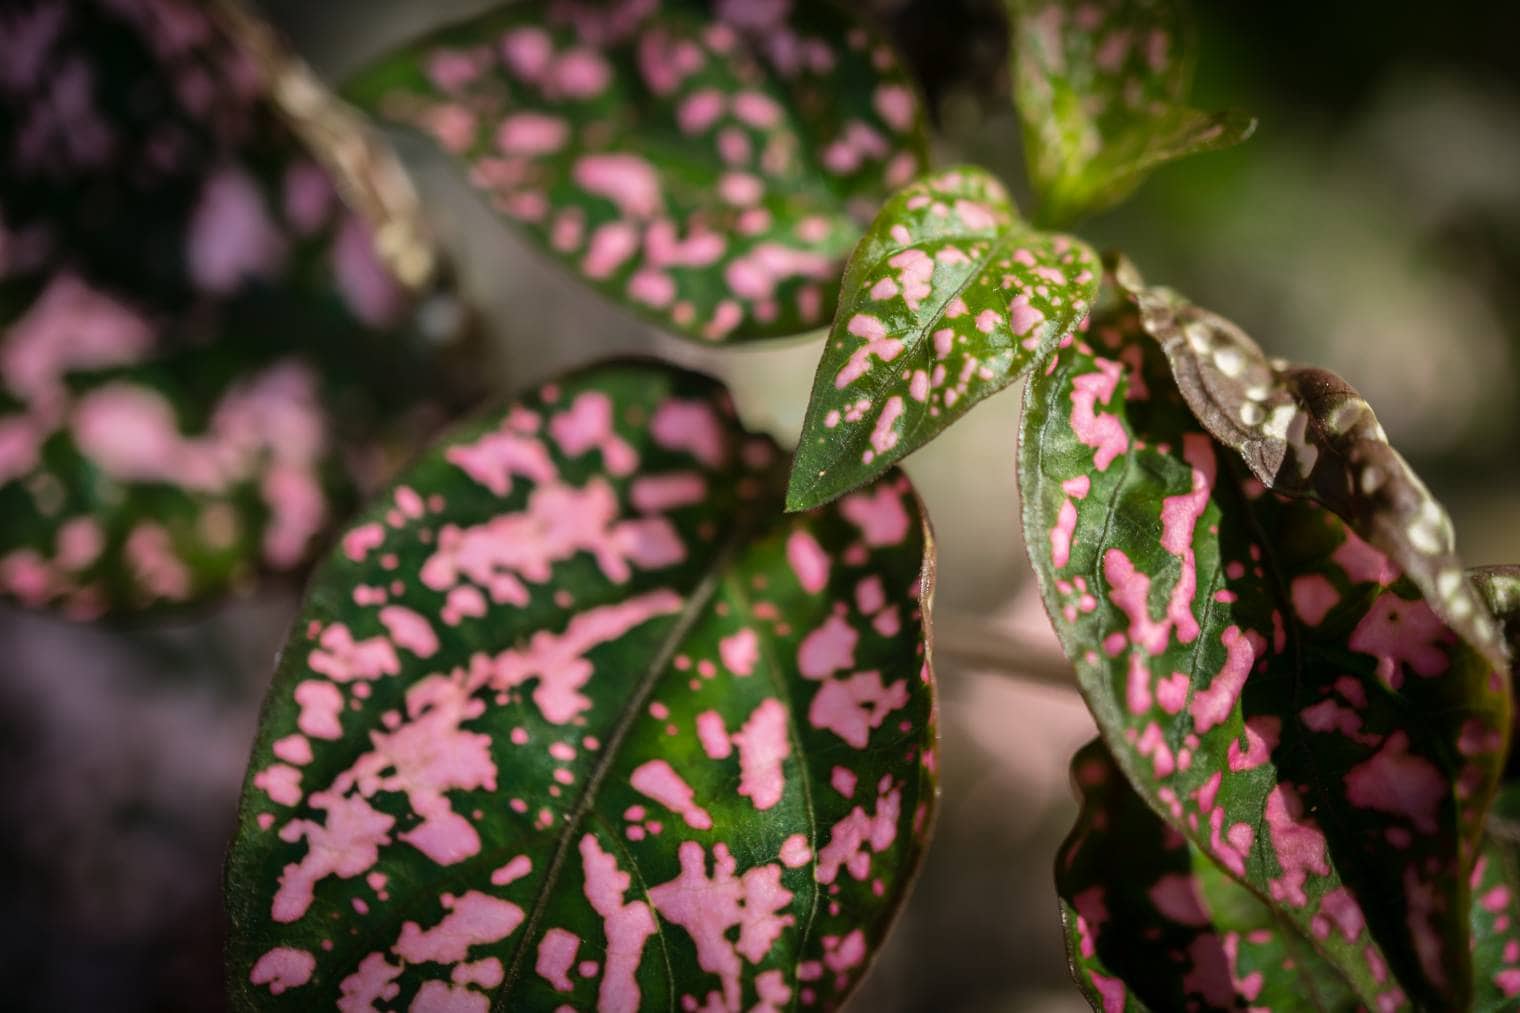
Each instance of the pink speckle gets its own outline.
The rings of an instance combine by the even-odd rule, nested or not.
[[[827,585],[830,569],[830,559],[811,533],[798,527],[788,537],[786,549],[788,561],[802,588],[812,594],[818,593]]]
[[[902,351],[903,345],[900,339],[888,336],[885,325],[879,318],[866,314],[856,314],[849,322],[846,329],[849,334],[864,339],[864,343],[855,349],[848,360],[835,377],[836,389],[842,389],[861,377],[869,370],[871,357],[875,356],[884,363],[893,361]]]
[[[294,806],[300,802],[303,794],[300,788],[301,772],[295,768],[284,764],[274,764],[256,773],[252,783],[267,794],[272,801],[284,806]]]
[[[895,424],[904,411],[904,401],[902,397],[894,395],[888,399],[878,417],[870,437],[871,445],[877,453],[886,453],[895,447],[899,440],[899,435],[895,429]]]
[[[668,762],[662,759],[648,761],[636,768],[630,776],[629,783],[636,790],[662,804],[682,817],[688,825],[695,829],[702,830],[710,829],[713,825],[711,817],[705,809],[695,804],[692,789],[671,766]]]
[[[1247,718],[1244,724],[1244,734],[1247,746],[1242,752],[1237,741],[1231,741],[1227,753],[1227,762],[1230,771],[1236,773],[1258,767],[1267,762],[1271,753],[1278,745],[1281,728],[1281,720],[1275,716],[1259,715]]]
[[[719,653],[724,665],[737,676],[745,677],[751,675],[759,658],[759,641],[754,629],[747,627],[719,641]]]
[[[908,533],[910,519],[900,494],[888,485],[878,485],[872,491],[849,494],[840,501],[839,512],[858,527],[866,544],[873,546],[899,545]]]
[[[805,836],[799,833],[789,836],[783,843],[780,849],[779,858],[784,865],[789,868],[797,868],[807,864],[812,858],[812,851]]]
[[[604,971],[598,998],[598,1010],[602,1013],[634,1013],[640,1008],[640,992],[637,981],[637,973],[646,939],[657,931],[656,920],[643,900],[624,904],[624,897],[630,886],[630,875],[619,870],[615,859],[602,849],[594,835],[587,834],[581,838],[579,849],[582,857],[586,895],[593,908],[603,920],[607,947],[604,960]]]
[[[343,704],[342,692],[333,683],[316,680],[305,680],[297,685],[293,697],[300,709],[297,721],[298,728],[307,735],[318,739],[335,740],[342,735],[339,719]]]
[[[1421,834],[1434,834],[1437,829],[1437,816],[1449,790],[1447,783],[1431,762],[1408,751],[1409,737],[1406,732],[1398,731],[1390,735],[1380,750],[1370,758],[1354,767],[1344,776],[1348,800],[1354,805],[1401,817],[1409,821]]]
[[[304,735],[292,734],[275,741],[272,746],[272,751],[275,756],[289,763],[302,766],[311,762],[313,755],[309,740]]]
[[[1128,436],[1121,422],[1114,415],[1096,412],[1098,402],[1108,403],[1115,393],[1117,381],[1123,370],[1122,364],[1117,361],[1095,357],[1096,371],[1078,375],[1072,379],[1072,410],[1070,418],[1071,427],[1081,443],[1094,449],[1094,467],[1100,472],[1106,470],[1110,463],[1129,447]]]
[[[1317,574],[1309,574],[1294,577],[1290,589],[1294,610],[1304,622],[1311,626],[1318,626],[1340,599],[1340,594],[1325,576]]]
[[[715,469],[721,467],[727,458],[728,443],[723,430],[711,406],[702,401],[672,399],[662,403],[655,413],[650,425],[650,432],[658,444],[667,449],[689,453],[705,466]]]
[[[308,845],[307,854],[297,863],[286,865],[279,878],[279,886],[272,903],[271,918],[276,922],[289,924],[304,916],[313,900],[315,883],[331,874],[347,879],[368,872],[378,860],[379,846],[389,843],[394,818],[373,808],[362,797],[342,798],[323,791],[311,795],[310,807],[327,812],[326,825],[303,819],[292,820],[279,830],[280,838],[290,844],[305,837]]]
[[[1226,720],[1233,711],[1258,653],[1258,649],[1250,634],[1244,633],[1236,626],[1229,626],[1220,637],[1228,653],[1225,662],[1208,687],[1195,694],[1190,710],[1196,732],[1203,733]]]
[[[1057,569],[1064,568],[1069,562],[1070,550],[1078,519],[1078,512],[1071,500],[1067,499],[1062,504],[1059,510],[1056,524],[1050,531],[1051,558],[1052,566]]]
[[[550,983],[556,991],[569,992],[575,987],[569,976],[569,970],[574,962],[581,940],[579,936],[562,928],[552,927],[543,935],[538,948],[535,969],[538,974]]]
[[[831,786],[841,795],[846,798],[852,797],[857,784],[857,777],[853,771],[841,766],[836,766],[832,768],[830,779]]]
[[[1011,301],[1009,308],[1011,330],[1017,335],[1021,337],[1028,335],[1032,330],[1046,319],[1042,311],[1031,305],[1027,294],[1020,294]]]
[[[1325,838],[1311,817],[1304,814],[1301,797],[1289,786],[1279,783],[1268,794],[1264,816],[1278,863],[1283,869],[1282,876],[1268,883],[1274,899],[1302,908],[1309,902],[1304,888],[1309,874],[1329,875]]]
[[[730,755],[732,746],[721,714],[713,709],[698,714],[696,718],[696,728],[699,741],[708,757],[714,759],[723,759]]]
[[[652,165],[642,156],[625,153],[605,153],[581,156],[576,162],[572,172],[574,181],[587,191],[612,201],[626,219],[648,219],[658,216],[664,209],[662,190],[658,176]]]
[[[532,862],[527,855],[518,855],[505,864],[491,873],[490,880],[493,885],[500,886],[505,886],[527,875],[532,870]]]
[[[286,947],[275,947],[262,955],[252,967],[249,979],[254,985],[267,985],[272,994],[279,995],[288,989],[302,986],[309,982],[316,967],[316,959],[309,951]]]
[[[858,632],[841,616],[832,613],[821,625],[805,636],[798,650],[798,667],[804,677],[815,680],[826,678],[837,670],[848,669],[854,665],[854,651],[859,638]]]
[[[430,929],[422,930],[416,922],[406,921],[393,950],[405,960],[415,963],[425,962],[456,963],[465,960],[471,947],[499,941],[508,937],[523,922],[524,914],[515,903],[472,890],[454,901],[450,910],[439,923]]]
[[[522,112],[505,117],[497,133],[497,145],[505,154],[537,156],[553,153],[561,149],[570,135],[568,124],[561,118],[533,112]]]
[[[868,743],[871,730],[880,727],[890,713],[906,705],[909,699],[905,680],[898,680],[884,686],[879,671],[858,672],[847,679],[831,679],[825,682],[813,699],[809,709],[808,719],[812,727],[829,730],[857,749],[864,749]]]
[[[873,96],[873,107],[881,118],[893,129],[899,132],[905,132],[911,129],[916,113],[917,104],[911,91],[902,85],[892,84],[883,84],[878,86]]]
[[[257,184],[239,169],[222,169],[207,179],[192,218],[187,236],[186,258],[196,284],[207,291],[224,294],[232,293],[251,279],[269,277],[285,255],[285,241],[269,214]]]
[[[608,87],[612,72],[606,60],[597,51],[587,48],[574,48],[562,54],[555,61],[550,71],[553,84],[561,94],[573,99],[590,99],[600,94]]]
[[[1359,622],[1348,642],[1351,649],[1377,657],[1377,677],[1394,690],[1402,686],[1404,665],[1421,677],[1428,678],[1440,675],[1449,668],[1449,660],[1445,647],[1454,637],[1424,599],[1408,601],[1389,589],[1381,595]]]
[[[1193,876],[1186,873],[1174,873],[1162,876],[1146,893],[1162,916],[1176,923],[1192,926],[1202,926],[1208,924],[1210,917],[1204,908]]]
[[[705,849],[695,841],[683,841],[678,850],[681,871],[676,879],[651,887],[649,894],[664,919],[685,929],[695,945],[699,967],[720,977],[726,1009],[740,1008],[742,957],[754,964],[763,959],[787,925],[794,923],[791,915],[779,915],[794,896],[780,884],[781,865],[761,865],[747,870],[741,878],[735,879],[736,862],[724,843],[715,844],[713,877],[707,876]],[[731,942],[725,933],[736,924],[740,929],[737,943]]]
[[[790,751],[789,728],[786,708],[776,698],[768,698],[758,705],[742,728],[731,737],[738,747],[741,772],[739,794],[750,798],[756,810],[762,811],[770,808],[780,801],[785,785],[783,762]]]
[[[659,513],[704,502],[707,494],[706,480],[701,475],[694,472],[675,472],[661,475],[648,475],[635,478],[630,493],[630,499],[636,509],[646,513]]]
[[[1399,575],[1399,571],[1384,554],[1366,543],[1353,532],[1346,530],[1345,540],[1332,555],[1332,560],[1343,569],[1351,580],[1358,583],[1375,583],[1385,586],[1395,581]]]
[[[379,618],[396,644],[419,658],[425,659],[433,656],[439,648],[438,638],[427,620],[411,609],[393,605],[380,609]]]
[[[628,475],[638,467],[638,456],[632,447],[615,432],[612,416],[612,403],[609,396],[599,391],[587,391],[578,395],[568,410],[555,414],[549,424],[550,433],[567,456],[576,457],[596,448],[601,451],[604,464],[610,473],[617,476]]]
[[[869,877],[872,863],[871,852],[880,853],[891,847],[896,838],[901,801],[899,789],[892,788],[879,796],[875,816],[868,816],[860,805],[853,807],[849,814],[832,828],[829,841],[818,853],[817,881],[826,885],[834,883],[842,867],[855,879],[863,882]]]

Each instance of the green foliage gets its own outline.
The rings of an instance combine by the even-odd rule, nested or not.
[[[1014,98],[1022,121],[1027,168],[1040,201],[1040,223],[1061,225],[1111,206],[1129,195],[1155,167],[1190,154],[1233,146],[1248,138],[1256,126],[1255,118],[1240,112],[1205,113],[1183,105],[1192,82],[1193,40],[1182,0],[1007,0],[1011,16]]]
[[[773,444],[739,429],[726,394],[714,381],[660,366],[625,363],[580,371],[454,431],[360,517],[316,577],[266,702],[229,867],[232,991],[239,1008],[308,1009],[381,996],[400,1009],[419,1003],[593,1008],[837,1006],[861,976],[908,887],[933,816],[936,744],[924,615],[933,574],[924,518],[907,480],[895,473],[825,509],[790,517],[781,512],[781,458]]]
[[[494,209],[610,298],[673,332],[702,341],[739,341],[800,333],[829,322],[845,257],[887,193],[918,175],[928,163],[922,117],[914,87],[883,40],[834,3],[748,4],[680,0],[598,9],[533,0],[503,7],[408,44],[359,74],[346,91],[363,108],[426,133],[457,160]]]
[[[962,166],[914,183],[892,196],[857,247],[845,273],[840,308],[819,365],[788,492],[788,508],[801,509],[822,503],[881,474],[894,462],[929,442],[978,402],[1012,383],[1082,320],[1097,292],[1102,267],[1086,245],[1069,237],[1036,232],[1022,221],[1002,185],[982,169]]]
[[[1216,443],[1198,423],[1134,308],[1124,300],[1104,307],[1087,334],[1069,342],[1029,381],[1021,439],[1020,476],[1030,554],[1049,610],[1109,749],[1137,791],[1178,832],[1266,902],[1341,971],[1362,1001],[1460,1007],[1468,994],[1467,881],[1505,754],[1510,718],[1510,686],[1493,676],[1493,653],[1442,622],[1413,581],[1362,537],[1377,526],[1363,516],[1343,519],[1309,498],[1268,492],[1231,450]]]

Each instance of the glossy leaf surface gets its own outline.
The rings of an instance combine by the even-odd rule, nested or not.
[[[236,585],[260,569],[289,570],[305,562],[341,513],[383,412],[401,415],[427,385],[427,368],[396,338],[408,301],[377,262],[366,228],[342,207],[327,176],[295,142],[265,100],[260,75],[193,2],[122,0],[110,3],[37,3],[14,15],[0,41],[0,59],[9,76],[0,96],[0,510],[0,594],[27,605],[60,607],[75,618],[187,603]]]
[[[1367,1004],[1461,1006],[1468,991],[1467,880],[1505,752],[1510,720],[1510,688],[1486,655],[1448,629],[1396,565],[1320,504],[1270,493],[1198,425],[1132,308],[1108,307],[1082,339],[1069,343],[1029,383],[1019,457],[1027,539],[1045,600],[1108,747],[1149,806],[1315,943]]]
[[[1102,266],[1088,246],[1069,237],[1036,232],[1022,221],[1003,186],[985,170],[963,166],[917,181],[892,196],[857,247],[845,272],[840,309],[819,365],[788,492],[790,509],[812,507],[866,482],[935,437],[977,403],[1011,383],[1083,320],[1097,292]]]
[[[886,195],[921,172],[926,162],[922,117],[915,91],[885,42],[832,3],[758,4],[680,0],[606,6],[537,2],[513,4],[414,42],[361,73],[346,90],[361,107],[426,133],[467,167],[470,179],[496,210],[609,297],[666,328],[702,341],[730,341],[800,333],[829,322],[844,258]]]
[[[1501,665],[1506,654],[1503,636],[1474,585],[1464,578],[1449,514],[1389,442],[1370,405],[1345,380],[1326,370],[1271,361],[1237,325],[1166,288],[1145,286],[1134,266],[1121,258],[1113,264],[1116,283],[1138,307],[1142,327],[1161,344],[1177,386],[1195,416],[1216,439],[1238,453],[1258,480],[1274,491],[1312,498],[1349,520],[1354,529],[1392,560],[1423,593],[1441,619]]]
[[[1155,167],[1190,154],[1233,146],[1249,137],[1255,127],[1255,118],[1239,112],[1205,113],[1185,106],[1192,75],[1192,39],[1182,0],[1009,0],[1012,32],[1014,98],[1022,121],[1027,165],[1041,202],[1040,221],[1060,225],[1109,207],[1126,197]]]
[[[1473,1010],[1478,1011],[1512,1010],[1520,999],[1520,837],[1514,836],[1515,827],[1510,826],[1489,835],[1472,875],[1471,927],[1475,973]]]
[[[1359,1007],[1345,982],[1308,942],[1276,918],[1271,910],[1156,815],[1131,788],[1100,741],[1078,752],[1071,769],[1083,803],[1077,824],[1058,854],[1056,877],[1073,976],[1095,1009],[1110,1013],[1149,1010],[1285,1010],[1352,1011]]]
[[[833,1008],[861,977],[907,888],[932,817],[935,777],[934,701],[922,612],[931,572],[923,516],[907,481],[897,473],[828,509],[794,517],[781,513],[779,452],[738,428],[726,395],[714,381],[655,365],[608,365],[573,375],[451,434],[360,519],[319,573],[277,672],[254,752],[229,869],[232,991],[240,1008],[309,1010],[382,999],[387,1009],[450,1001],[460,1008]]]

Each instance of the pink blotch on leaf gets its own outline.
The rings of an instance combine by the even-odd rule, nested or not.
[[[607,947],[604,960],[603,976],[598,995],[598,1010],[602,1013],[634,1013],[640,1008],[640,991],[637,981],[637,972],[647,938],[657,932],[657,923],[647,904],[640,900],[624,904],[624,897],[630,887],[630,876],[619,869],[614,858],[602,848],[593,834],[586,834],[580,841],[579,850],[582,857],[586,898],[603,921]]]
[[[739,794],[750,798],[756,810],[762,811],[770,808],[780,801],[785,787],[783,763],[790,750],[788,718],[785,706],[776,698],[768,698],[758,705],[741,729],[733,734],[732,741],[738,746],[741,772]]]
[[[288,989],[299,987],[309,982],[316,967],[316,959],[309,951],[288,947],[276,947],[264,953],[254,964],[248,978],[253,985],[267,985],[272,995],[279,995]]]
[[[569,976],[569,971],[575,960],[581,941],[578,935],[559,927],[551,927],[542,937],[538,946],[535,970],[542,977],[558,992],[569,992],[575,987]]]
[[[1441,805],[1451,792],[1451,787],[1435,766],[1429,760],[1409,752],[1409,735],[1398,730],[1390,736],[1373,756],[1354,767],[1344,776],[1348,800],[1354,805],[1399,817],[1409,821],[1422,835],[1436,833]]]
[[[630,785],[636,790],[660,803],[683,818],[686,823],[694,829],[703,830],[710,829],[713,825],[711,817],[705,809],[694,803],[694,791],[666,760],[657,759],[645,762],[634,770],[629,779]]]
[[[523,921],[524,914],[520,907],[506,900],[471,890],[455,900],[447,914],[432,928],[424,930],[413,920],[404,923],[394,949],[399,956],[411,963],[433,962],[451,964],[465,960],[471,947],[497,942],[510,936]]]

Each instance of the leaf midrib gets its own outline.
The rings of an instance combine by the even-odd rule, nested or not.
[[[561,834],[527,918],[521,927],[515,951],[503,979],[493,995],[492,1011],[506,1011],[509,994],[523,975],[523,963],[556,888],[579,828],[593,809],[599,790],[619,755],[622,746],[654,688],[682,644],[695,627],[715,595],[727,569],[741,547],[749,541],[761,515],[753,500],[744,506],[730,534],[713,555],[710,567],[688,596],[686,603],[626,702],[573,807],[563,818]],[[672,1009],[674,1005],[674,980],[670,981]],[[762,503],[770,498],[762,495]]]

